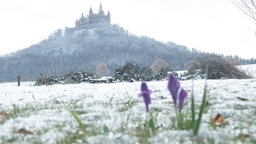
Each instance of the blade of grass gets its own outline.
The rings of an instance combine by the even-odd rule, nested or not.
[[[127,117],[126,121],[125,126],[128,127],[128,123],[130,119],[130,117],[132,113],[133,104],[132,106],[131,104],[130,110]]]
[[[199,115],[195,126],[196,126],[194,130],[194,135],[197,135],[199,130],[202,117],[205,106],[206,101],[207,89],[207,84],[205,79],[205,83],[203,97],[202,102],[200,108]]]
[[[70,113],[75,119],[78,123],[80,128],[84,133],[86,129],[85,123],[84,125],[81,120],[76,113],[76,112],[70,109],[67,109]]]
[[[154,118],[153,114],[150,112],[149,116],[148,114],[149,118],[147,118],[146,125],[146,130],[148,138],[153,136],[155,134],[156,126],[155,128]]]
[[[191,129],[193,129],[193,130],[194,136],[196,132],[195,131],[195,127],[194,129],[195,125],[195,110],[194,95],[194,81],[192,81],[192,86],[191,101],[191,110],[192,116]]]
[[[203,96],[202,103],[201,103],[199,112],[197,121],[196,121],[194,126],[193,127],[193,134],[196,135],[197,135],[199,130],[202,117],[203,113],[206,103],[207,88],[207,84],[208,70],[208,65],[206,65],[205,76],[206,74],[205,81]],[[193,98],[193,105],[192,103],[193,107],[191,108],[195,108],[194,101],[194,96]],[[195,111],[194,109],[194,113],[195,115]]]

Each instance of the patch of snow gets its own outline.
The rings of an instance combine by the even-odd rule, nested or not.
[[[247,73],[247,74],[252,75],[255,79],[256,77],[256,64],[251,64],[247,65],[242,65],[238,66],[239,69]]]

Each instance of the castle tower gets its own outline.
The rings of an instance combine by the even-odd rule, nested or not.
[[[81,15],[81,19],[84,19],[83,12]]]
[[[100,6],[98,14],[99,13],[103,12],[102,11],[102,3],[100,3]]]
[[[107,19],[110,25],[111,21],[111,15],[109,10],[107,14]]]
[[[80,19],[75,21],[77,22],[75,23],[76,25],[76,27],[84,27],[87,23],[87,19],[83,14],[82,12]]]
[[[90,15],[92,15],[93,14],[92,7],[90,7],[89,14]]]
[[[100,16],[104,16],[105,15],[103,10],[102,9],[102,4],[100,2],[100,6],[98,12],[98,13]]]

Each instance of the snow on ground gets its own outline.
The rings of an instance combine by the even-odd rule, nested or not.
[[[248,74],[249,74],[256,78],[256,64],[251,64],[247,65],[241,65],[237,67],[242,70]]]
[[[95,84],[82,83],[78,84],[43,86],[35,86],[30,82],[22,83],[19,88],[16,83],[0,83],[0,143],[145,143],[144,126],[147,116],[145,113],[145,106],[141,97],[138,96],[141,82],[127,83]],[[152,96],[152,102],[150,109],[155,119],[155,124],[157,128],[157,132],[147,140],[152,143],[178,143],[187,141],[187,143],[243,143],[256,143],[256,79],[238,80],[232,78],[227,80],[207,80],[207,89],[209,93],[207,97],[207,106],[206,111],[203,116],[201,128],[198,137],[193,137],[192,132],[187,130],[179,130],[175,128],[175,114],[172,100],[167,87],[167,81],[161,81],[147,82],[149,88],[153,91]],[[193,88],[197,109],[201,102],[205,80],[195,80]],[[181,81],[181,85],[188,93],[189,98],[185,106],[185,110],[189,110],[192,87],[192,81]],[[74,110],[83,123],[86,125],[86,134],[82,133],[78,123],[68,110]],[[217,114],[221,114],[225,122],[212,126],[211,121]]]

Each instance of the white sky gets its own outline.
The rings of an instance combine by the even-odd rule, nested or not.
[[[0,55],[6,54],[21,49],[26,48],[33,44],[35,44],[46,38],[53,32],[58,29],[63,29],[66,27],[74,27],[76,19],[80,18],[82,12],[87,15],[91,6],[94,12],[97,12],[101,2],[105,13],[109,10],[111,14],[111,23],[119,25],[131,33],[140,36],[145,35],[164,42],[171,41],[175,43],[187,46],[189,48],[195,48],[202,51],[213,52],[226,55],[237,55],[243,58],[247,58],[256,57],[254,53],[256,46],[256,22],[253,21],[243,13],[233,4],[233,0],[4,0],[0,2],[0,17],[1,21],[0,28]]]

